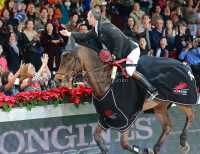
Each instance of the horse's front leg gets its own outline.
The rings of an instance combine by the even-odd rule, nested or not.
[[[126,131],[121,133],[120,134],[120,143],[123,149],[126,150],[127,150],[135,154],[153,154],[153,150],[149,148],[144,148],[146,149],[142,150],[138,147],[134,145],[132,146],[129,145],[128,140],[128,136],[129,130]]]
[[[101,140],[100,135],[101,134],[103,129],[101,128],[99,124],[98,124],[93,134],[94,140],[96,141],[97,145],[100,149],[102,153],[103,154],[109,154],[109,152],[107,148],[106,148],[104,144]]]

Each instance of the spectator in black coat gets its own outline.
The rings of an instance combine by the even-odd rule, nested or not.
[[[175,39],[174,44],[172,44],[171,48],[170,46],[170,51],[172,51],[175,47],[176,49],[176,54],[175,59],[180,60],[179,58],[179,54],[183,51],[181,50],[186,47],[186,44],[185,39],[187,35],[186,28],[187,30],[187,25],[184,21],[180,21],[182,22],[179,22],[179,33],[180,34],[176,35]]]
[[[133,17],[128,17],[127,21],[126,22],[126,26],[124,32],[124,33],[127,37],[131,37],[132,38],[137,42],[139,41],[139,37],[138,33],[134,31],[134,29],[136,25],[135,21]]]
[[[41,62],[41,56],[38,52],[38,50],[40,46],[41,45],[39,40],[40,34],[37,34],[33,29],[34,24],[32,20],[27,20],[25,26],[26,24],[26,28],[23,33],[21,33],[23,44],[26,50],[26,57],[27,63],[31,63],[35,68],[37,72],[40,68],[42,63]]]
[[[22,49],[20,45],[17,41],[17,37],[15,33],[13,31],[10,35],[8,43],[6,50],[6,57],[8,64],[8,69],[15,74],[19,69],[20,67],[20,63],[22,60],[24,64],[24,57],[22,51]]]
[[[44,53],[45,53],[49,56],[48,67],[51,70],[49,71],[53,71],[53,66],[54,62],[56,66],[55,65],[56,71],[57,71],[60,65],[60,46],[64,45],[63,44],[63,39],[54,31],[53,30],[53,23],[49,22],[47,22],[46,26],[45,24],[45,29],[43,34],[42,34],[40,39],[41,41],[41,45],[42,45],[44,49]],[[54,56],[55,58],[55,63],[54,61]]]

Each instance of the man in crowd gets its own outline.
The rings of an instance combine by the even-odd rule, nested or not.
[[[75,39],[76,43],[81,44],[81,43],[86,44],[93,47],[98,48],[100,48],[100,44],[98,47],[97,43],[101,44],[100,43],[97,39],[81,40],[83,39],[76,39],[76,41]],[[87,25],[83,24],[82,23],[79,27],[79,32],[87,33],[88,32],[88,28]]]
[[[162,18],[158,18],[156,21],[155,28],[153,30],[149,29],[150,38],[151,44],[152,49],[155,51],[156,51],[159,45],[159,41],[162,36],[163,28],[163,22]]]
[[[40,32],[44,31],[45,25],[47,23],[47,19],[48,11],[46,8],[42,8],[40,11],[41,20],[35,24],[37,25],[34,26],[34,30],[38,33],[42,33]]]

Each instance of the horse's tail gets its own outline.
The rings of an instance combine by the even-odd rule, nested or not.
[[[191,67],[192,71],[196,81],[196,85],[199,89],[200,87],[200,63],[196,63],[198,64],[192,64]]]

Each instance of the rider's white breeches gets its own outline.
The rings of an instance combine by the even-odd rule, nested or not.
[[[137,64],[140,56],[140,50],[139,45],[136,49],[132,50],[132,52],[126,57],[132,60],[132,62],[129,60],[126,61],[126,64]],[[136,67],[137,66],[128,66],[127,68],[126,66],[126,71],[128,75],[132,76],[134,71],[135,71]]]

